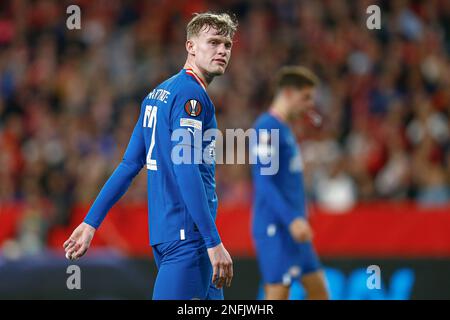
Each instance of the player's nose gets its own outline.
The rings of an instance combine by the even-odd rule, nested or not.
[[[227,54],[227,50],[224,43],[221,43],[217,48],[217,53],[222,56],[226,56]]]

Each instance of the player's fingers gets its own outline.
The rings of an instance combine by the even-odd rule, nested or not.
[[[80,249],[74,252],[72,256],[73,259],[75,260],[82,257],[85,253],[87,249],[81,248]]]
[[[214,284],[216,288],[220,288],[220,278],[221,268],[220,263],[219,263],[216,268],[216,273],[213,283]]]
[[[65,249],[66,252],[68,252],[73,249],[76,245],[76,241],[72,241],[74,242],[69,243],[67,247]]]
[[[224,268],[223,277],[223,286],[228,286],[228,285],[230,278],[230,260],[228,257],[225,262],[223,264],[223,270]]]
[[[214,263],[213,268],[212,282],[215,286],[218,278],[219,272],[219,267],[216,263],[215,265]]]
[[[70,238],[64,242],[63,247],[66,248],[70,245],[75,243],[75,240],[74,240]]]
[[[76,244],[71,247],[71,248],[67,250],[67,255],[73,259],[74,253],[79,249],[81,245],[77,243],[74,243]]]
[[[222,265],[221,263],[220,269],[218,283],[217,288],[221,289],[226,281],[227,277],[226,270],[227,267],[224,262]]]
[[[229,273],[226,286],[229,287],[231,286],[232,279],[234,275],[233,270],[233,263],[231,262],[229,266]]]
[[[226,268],[226,273],[224,285],[228,287],[230,287],[231,283],[231,270],[229,264]]]
[[[73,254],[74,259],[77,259],[83,256],[87,250],[88,248],[87,244],[82,244],[78,250],[74,253],[74,256]]]
[[[63,248],[65,248],[69,245],[70,241],[70,239],[66,240],[63,244]]]

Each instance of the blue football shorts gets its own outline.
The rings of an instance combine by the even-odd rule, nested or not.
[[[193,239],[189,240],[178,240],[159,244],[152,246],[154,257],[158,270],[153,292],[153,300],[190,300],[194,299],[207,300],[224,300],[223,289],[217,289],[212,283],[212,268],[205,243],[202,239]]]
[[[282,284],[289,286],[294,279],[299,279],[303,276],[321,269],[321,265],[318,257],[311,242],[300,243],[295,242],[288,231],[281,228],[269,235],[267,234],[254,236],[254,239],[259,266],[262,277],[265,284]]]

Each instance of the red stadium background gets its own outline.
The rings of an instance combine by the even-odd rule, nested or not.
[[[310,218],[314,231],[314,243],[325,267],[331,266],[347,275],[373,264],[379,265],[382,271],[387,270],[389,275],[384,277],[386,290],[395,291],[395,286],[402,288],[400,284],[389,284],[389,279],[396,271],[408,268],[415,278],[408,292],[398,297],[389,292],[379,296],[364,292],[359,294],[348,289],[347,293],[335,296],[339,299],[387,299],[410,298],[427,299],[432,298],[447,299],[449,279],[446,271],[450,265],[450,207],[424,208],[419,207],[414,203],[379,202],[368,204],[359,204],[347,212],[337,214],[315,207],[310,208]],[[150,285],[156,271],[150,258],[152,254],[148,242],[147,209],[145,203],[132,205],[119,203],[112,210],[99,230],[92,244],[91,252],[112,247],[118,249],[125,260],[140,261],[145,267],[148,288],[139,295],[139,290],[126,294],[124,290],[114,298],[147,298],[151,296]],[[227,289],[228,296],[237,299],[253,299],[258,297],[259,278],[255,272],[257,268],[251,236],[251,204],[238,204],[236,205],[222,205],[219,210],[217,223],[223,241],[233,256],[236,272],[241,281],[235,281],[232,289]],[[64,255],[61,245],[84,216],[88,206],[74,206],[72,220],[66,227],[56,227],[49,231],[47,243],[48,248],[59,253],[59,260]],[[2,209],[2,224],[0,228],[0,243],[15,237],[16,227],[25,211],[23,204],[6,205]],[[78,296],[61,293],[61,289],[53,293],[48,291],[46,298],[62,297],[75,298]],[[330,283],[330,290],[334,290],[335,284]],[[108,269],[100,263],[101,268]],[[18,295],[23,298],[28,296]]]

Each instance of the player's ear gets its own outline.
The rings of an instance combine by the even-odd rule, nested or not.
[[[188,39],[186,42],[186,49],[189,54],[194,55],[195,55],[195,44],[193,40],[192,39]]]

